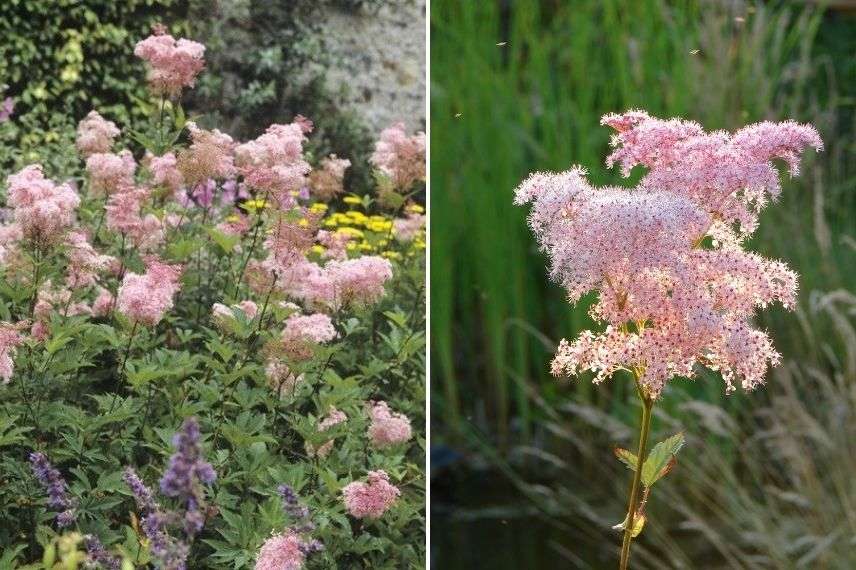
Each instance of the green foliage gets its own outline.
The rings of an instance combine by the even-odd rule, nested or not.
[[[684,444],[684,435],[679,433],[655,445],[649,453],[643,465],[642,472],[642,482],[645,487],[649,488],[657,481],[668,473],[673,467],[675,463],[675,456]]]
[[[849,68],[852,39],[832,55],[822,54],[820,29],[823,13],[812,7],[775,2],[756,5],[648,0],[630,3],[613,0],[564,3],[439,2],[432,2],[432,154],[432,263],[436,277],[432,283],[432,368],[438,426],[448,425],[454,436],[462,417],[482,417],[479,427],[506,439],[512,415],[520,418],[524,438],[536,419],[527,394],[534,390],[551,402],[561,402],[571,393],[609,413],[626,414],[633,387],[621,379],[592,388],[587,378],[559,382],[548,376],[548,363],[560,338],[572,338],[591,325],[586,302],[570,308],[560,287],[547,280],[544,257],[537,251],[525,222],[526,210],[512,205],[512,190],[529,172],[584,165],[598,184],[629,184],[604,165],[610,133],[598,124],[601,114],[641,107],[656,115],[692,118],[710,129],[735,127],[758,120],[790,118],[812,122],[820,128],[827,150],[803,168],[818,175],[786,182],[780,203],[765,212],[753,247],[767,256],[784,259],[801,273],[801,290],[853,288],[854,258],[846,238],[856,206],[853,163],[842,158],[851,152],[853,74]],[[794,317],[774,310],[761,319],[783,354],[808,354]],[[705,402],[724,402],[720,382],[713,380],[680,386]],[[852,24],[841,21],[842,34],[852,38]]]
[[[252,569],[261,543],[299,522],[286,515],[276,488],[283,483],[293,486],[316,528],[311,535],[326,547],[307,562],[307,568],[424,568],[425,502],[425,285],[424,238],[406,243],[384,228],[384,240],[366,227],[365,248],[392,259],[393,278],[385,283],[386,293],[375,303],[327,307],[339,337],[301,357],[282,355],[281,336],[285,319],[295,311],[286,292],[269,284],[258,290],[248,285],[249,263],[267,256],[263,239],[281,219],[299,224],[306,212],[224,203],[208,209],[180,205],[157,187],[142,209],[159,220],[180,220],[179,227],[163,226],[166,238],[151,251],[141,251],[102,220],[106,198],[92,192],[69,136],[29,157],[13,144],[27,124],[22,120],[0,124],[1,129],[13,129],[0,152],[13,164],[46,159],[46,173],[77,180],[81,202],[76,218],[98,253],[116,257],[118,263],[95,271],[95,282],[114,295],[129,272],[141,273],[148,253],[184,267],[173,307],[155,327],[132,323],[114,307],[104,316],[77,309],[92,306],[96,285],[66,288],[70,248],[62,241],[9,240],[0,272],[0,320],[19,324],[25,339],[14,352],[14,376],[0,390],[0,568],[28,568],[44,559],[75,565],[82,557],[82,535],[95,535],[130,568],[152,568],[153,553],[141,525],[141,514],[121,474],[131,465],[154,490],[174,449],[172,438],[185,418],[195,416],[201,426],[203,454],[218,474],[215,484],[205,487],[207,521],[191,549],[188,568]],[[132,142],[152,152],[177,151],[187,145],[186,116],[180,105],[141,104],[146,117],[125,130]],[[347,513],[342,497],[342,487],[383,469],[402,493],[390,510],[377,520],[357,519]],[[76,502],[77,525],[64,534],[55,530],[55,515],[27,460],[33,450],[43,452],[64,477]],[[411,420],[414,436],[406,442],[378,449],[370,442],[367,402],[381,400]],[[358,209],[390,226],[395,215],[369,196],[358,206],[337,200],[319,205],[328,216]],[[255,318],[233,307],[232,318],[211,316],[213,303],[232,305],[249,298],[259,306]],[[230,236],[217,225],[247,212],[252,231]],[[289,365],[294,385],[270,380],[266,365],[282,361]],[[335,407],[346,414],[349,420],[321,433],[318,424]],[[63,291],[70,297],[48,302],[47,315],[35,309],[36,301]],[[334,443],[326,457],[310,451],[330,441]],[[319,247],[304,252],[315,262],[324,264]],[[46,327],[44,336],[31,334],[33,320]],[[151,180],[149,171],[140,167],[137,183]],[[178,507],[178,501],[158,495],[165,507]],[[308,314],[322,308],[306,306],[301,309]],[[360,196],[375,189],[359,188]]]
[[[11,0],[0,4],[0,82],[8,84],[8,92],[16,101],[16,121],[19,125],[12,142],[3,141],[17,151],[41,153],[40,157],[26,160],[41,160],[46,156],[62,157],[61,153],[45,153],[42,147],[53,143],[63,127],[73,125],[91,110],[97,108],[106,116],[122,125],[142,116],[142,111],[130,103],[138,98],[145,98],[145,73],[132,53],[135,43],[150,33],[152,24],[176,20],[182,9],[180,0],[124,0],[120,3],[109,0]],[[0,154],[0,167],[9,167],[6,156]],[[180,22],[176,22],[176,28],[181,29]]]
[[[319,29],[321,11],[330,3],[326,1],[283,2],[272,0],[205,1],[191,0],[190,16],[192,35],[204,40],[208,48],[206,55],[208,66],[217,72],[201,76],[197,87],[189,96],[189,105],[207,115],[212,124],[226,125],[233,136],[245,138],[258,135],[267,124],[289,122],[296,114],[302,114],[314,122],[316,133],[310,146],[311,155],[320,158],[332,153],[351,160],[352,166],[346,174],[348,185],[363,194],[373,187],[372,172],[367,162],[376,133],[371,133],[358,115],[339,106],[335,94],[329,91],[324,81],[325,67],[329,61]]]

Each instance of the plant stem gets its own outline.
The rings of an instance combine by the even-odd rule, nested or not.
[[[628,568],[634,521],[638,505],[639,492],[641,477],[652,414],[653,400],[647,396],[636,378],[636,386],[639,397],[643,405],[640,435],[637,453],[637,462],[632,483],[630,488],[628,510],[622,545],[619,570],[624,570]]]

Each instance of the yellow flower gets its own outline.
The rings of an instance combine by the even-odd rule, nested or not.
[[[369,243],[364,241],[360,243],[358,247],[362,251],[371,251],[375,248]]]
[[[367,225],[367,228],[372,231],[379,233],[384,233],[389,231],[392,226],[391,222],[375,222]]]
[[[401,254],[399,252],[395,251],[388,250],[381,253],[382,256],[388,259],[399,259],[401,258]]]
[[[421,206],[417,204],[411,204],[407,206],[406,211],[411,212],[419,214],[424,213],[425,209]]]
[[[324,220],[323,225],[326,227],[334,227],[338,225],[338,223],[336,219],[332,217],[331,217]]]
[[[362,204],[362,200],[358,197],[354,196],[347,196],[343,198],[343,202],[347,204],[357,205],[358,204]]]
[[[253,210],[261,208],[266,208],[270,205],[263,199],[254,199],[252,200],[248,200],[243,203],[244,208],[249,210]]]
[[[317,202],[312,204],[309,208],[310,212],[317,213],[322,213],[328,211],[328,205],[321,202]]]
[[[352,251],[356,249],[357,249],[357,244],[353,242],[349,242],[346,244],[346,248],[348,251]]]
[[[326,248],[320,245],[315,244],[317,245],[312,246],[311,251],[318,254],[318,255],[322,255],[326,250]]]
[[[304,218],[302,218],[298,221],[298,225],[301,227],[307,227],[309,226],[309,222],[308,219]]]
[[[426,247],[426,243],[422,240],[418,239],[413,241],[413,248],[416,249],[425,249]]]
[[[350,236],[354,238],[364,238],[364,232],[358,229],[354,228],[347,227],[343,227],[336,231],[338,234],[342,234]]]

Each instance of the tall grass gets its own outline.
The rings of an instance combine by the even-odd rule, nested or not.
[[[770,388],[756,400],[756,405],[734,415],[680,392],[673,394],[676,414],[660,410],[655,416],[655,440],[684,430],[689,440],[672,475],[655,488],[647,508],[648,522],[635,548],[635,565],[641,569],[726,569],[735,570],[802,569],[843,570],[856,567],[856,486],[852,483],[856,465],[856,332],[852,323],[856,297],[840,291],[820,296],[808,317],[828,324],[835,335],[820,342],[826,350],[839,343],[840,368],[817,362],[799,362],[789,359],[774,372]],[[532,392],[532,404],[544,414],[530,444],[511,447],[507,463],[498,459],[529,505],[548,515],[544,520],[560,532],[541,532],[540,549],[548,551],[554,563],[529,567],[605,568],[614,565],[619,538],[608,528],[622,518],[627,470],[609,454],[610,443],[630,444],[635,426],[606,415],[595,407],[574,400],[552,407]],[[511,558],[497,568],[518,568],[525,553],[503,551]],[[520,543],[530,539],[525,526],[518,529]]]
[[[610,413],[625,413],[627,382],[615,382],[594,391],[587,383],[562,384],[546,376],[554,342],[590,325],[585,306],[569,307],[560,289],[546,281],[545,259],[536,251],[524,222],[524,211],[511,205],[511,191],[529,171],[585,165],[596,183],[620,182],[602,163],[608,149],[608,131],[597,124],[602,113],[638,107],[659,115],[678,115],[698,120],[708,128],[733,128],[754,120],[792,118],[812,121],[823,131],[828,152],[804,165],[808,178],[785,185],[782,203],[766,213],[753,247],[790,262],[802,275],[803,290],[853,289],[855,259],[844,235],[852,231],[855,212],[852,154],[853,117],[840,111],[853,101],[840,95],[834,60],[816,54],[822,12],[804,5],[725,2],[583,0],[572,2],[432,1],[431,108],[432,130],[432,312],[433,400],[436,419],[455,428],[463,416],[505,440],[510,426],[528,433],[535,414],[529,394],[534,390],[547,401],[560,403],[571,389],[576,399]],[[762,319],[786,354],[824,358],[817,341],[828,333],[796,317],[773,311]],[[684,385],[685,396],[721,403],[721,384],[713,381]],[[802,295],[804,314],[810,296]]]

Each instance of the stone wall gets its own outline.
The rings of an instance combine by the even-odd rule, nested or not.
[[[321,20],[323,43],[332,60],[331,65],[326,71],[327,86],[342,99],[342,104],[353,108],[365,119],[369,127],[377,131],[397,121],[404,121],[409,130],[423,130],[425,123],[425,75],[426,71],[425,34],[426,0],[387,0],[369,4],[359,10],[349,11],[327,8]]]

